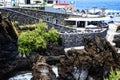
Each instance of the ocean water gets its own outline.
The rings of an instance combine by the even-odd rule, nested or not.
[[[75,6],[75,9],[81,9],[79,10],[84,9],[93,9],[93,7],[97,7],[97,9],[106,8],[108,9],[106,10],[111,10],[120,11],[120,0],[67,0],[67,4],[68,3]]]
[[[94,11],[94,8],[92,7],[97,7],[96,10],[100,10],[102,8],[106,8],[106,12],[109,13],[109,12],[112,13],[119,13],[120,15],[120,0],[66,0],[67,3],[71,5],[74,5],[76,11],[77,9],[81,10],[86,9]],[[120,17],[115,17],[110,20],[111,21],[120,21]],[[61,0],[63,1],[65,0]]]

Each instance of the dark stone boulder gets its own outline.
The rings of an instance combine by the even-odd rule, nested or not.
[[[120,33],[119,35],[115,35],[114,38],[113,42],[116,44],[116,47],[120,48]]]
[[[0,66],[1,64],[0,69],[0,80],[1,80],[5,79],[8,73],[13,69],[14,69],[15,66],[14,61],[18,55],[18,49],[17,40],[18,38],[15,30],[13,26],[12,25],[12,24],[9,19],[10,18],[3,18],[3,17],[0,12]]]
[[[39,58],[35,64],[34,62],[32,69],[33,69],[32,72],[33,78],[32,76],[31,80],[57,80],[55,75],[53,71],[51,66],[46,63],[46,61],[45,57],[39,56]]]
[[[64,47],[60,45],[51,43],[47,43],[46,49],[41,49],[40,51],[36,51],[40,53],[40,55],[47,56],[55,56],[64,55]]]

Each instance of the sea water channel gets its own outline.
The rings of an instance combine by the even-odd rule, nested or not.
[[[27,72],[29,73],[26,73],[14,76],[8,79],[9,80],[31,80],[32,76],[32,72]],[[52,69],[56,75],[57,78],[58,75],[58,68],[54,66],[52,66]]]

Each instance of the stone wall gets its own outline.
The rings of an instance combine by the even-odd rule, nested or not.
[[[34,17],[20,12],[12,10],[13,9],[1,8],[0,9],[0,13],[1,11],[2,15],[6,17],[7,16],[9,16],[12,22],[19,21],[17,22],[21,25],[27,24],[31,24],[36,22],[40,19],[35,17]]]
[[[20,8],[8,8],[10,9],[6,8],[1,8],[0,11],[4,16],[9,15],[11,20],[11,21],[15,22],[13,21],[19,21],[17,22],[21,25],[26,24],[31,24],[37,22],[38,20],[42,20],[47,23],[47,24],[49,28],[54,27],[59,31],[65,32],[65,31],[70,29],[71,31],[71,28],[68,28],[64,27],[64,18],[66,18],[70,16],[66,14],[54,13],[48,12],[37,10],[26,9]]]
[[[8,9],[3,9],[1,12],[5,15],[9,14],[12,21],[18,21],[20,25],[21,24],[25,24],[34,23],[38,20],[40,19],[47,23],[47,24],[49,28],[53,27],[59,31],[60,32],[70,32],[74,29],[70,28],[68,28],[64,26],[64,18],[70,17],[68,16],[70,15],[57,13],[46,12],[38,10],[25,9],[21,8],[12,8],[12,11],[11,8]],[[54,19],[57,19],[57,24],[54,24]],[[47,21],[47,18],[49,18],[49,21]]]
[[[62,25],[57,24],[53,24],[49,22],[47,22],[48,28],[50,28],[54,27],[58,32],[62,33],[69,32],[73,32],[74,29],[70,28],[71,27],[66,27]]]
[[[79,46],[83,46],[84,44],[83,43],[83,39],[86,37],[94,37],[94,35],[97,35],[95,34],[102,36],[100,37],[105,37],[107,33],[107,30],[103,31],[105,32],[97,33],[62,33],[61,32],[60,37],[62,41],[61,40],[62,44],[61,42],[62,46],[64,46],[66,48]]]
[[[54,19],[57,19],[57,24],[64,25],[64,18],[70,17],[69,16],[68,14],[57,13],[47,12],[41,10],[41,11],[39,10],[35,10],[22,8],[12,8],[12,10],[18,11],[24,13],[24,14],[28,14],[29,15],[43,20],[44,21],[52,23],[54,23]]]

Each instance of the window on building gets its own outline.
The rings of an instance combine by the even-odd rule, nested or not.
[[[83,27],[81,28],[85,27],[85,22],[83,21],[78,21],[77,23],[77,27]]]
[[[25,0],[26,5],[27,4],[30,4],[30,0]]]
[[[48,1],[48,4],[53,4],[53,1]]]
[[[53,24],[58,24],[58,19],[56,18],[53,19]]]
[[[49,17],[48,19],[47,17],[46,21],[50,21]]]
[[[47,17],[46,20],[48,22],[50,22],[50,17]]]

